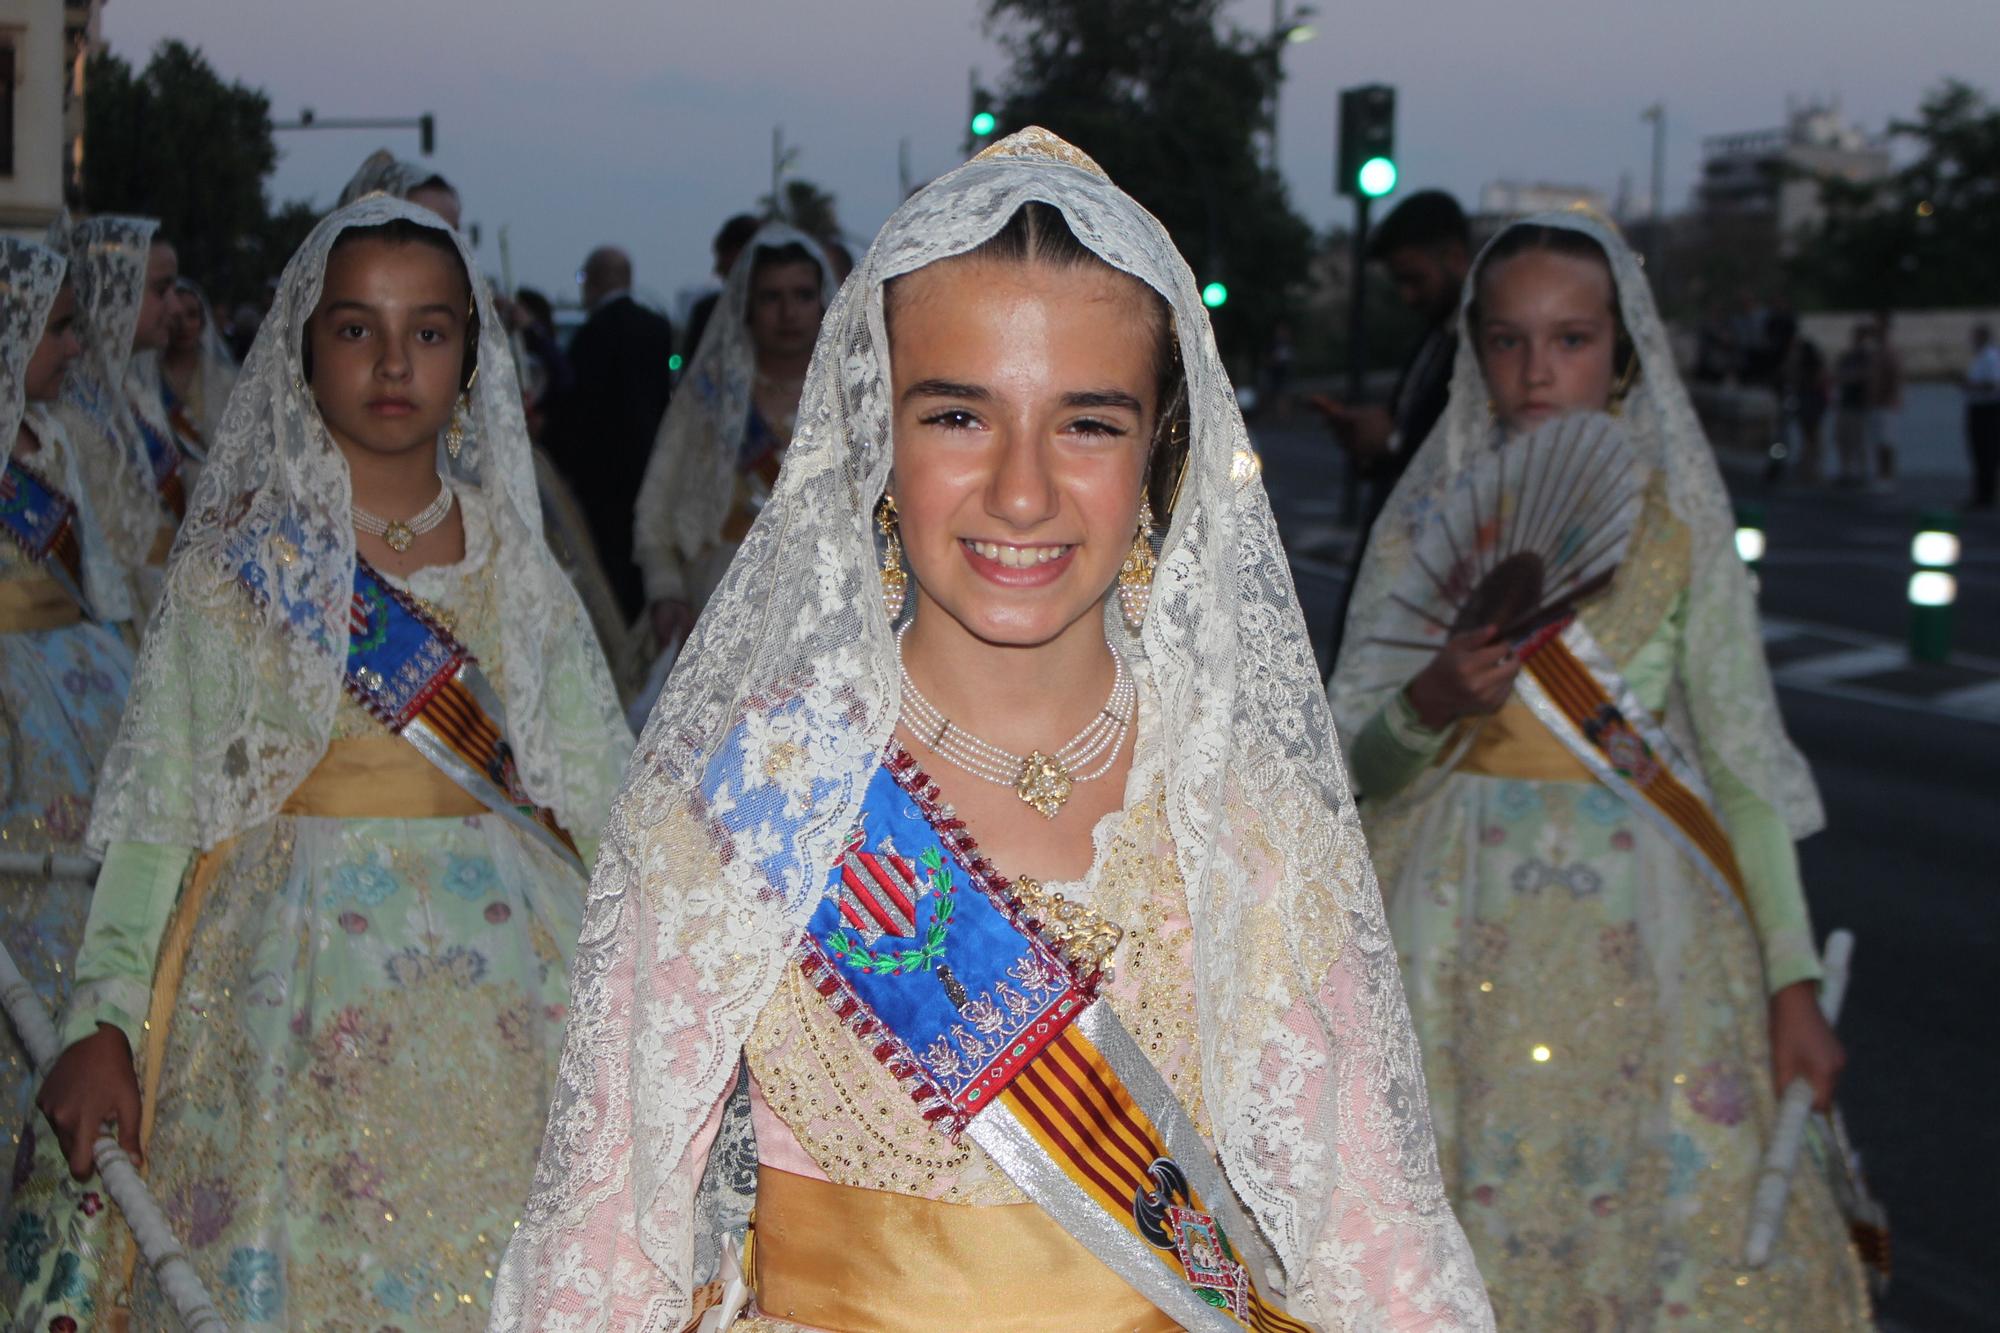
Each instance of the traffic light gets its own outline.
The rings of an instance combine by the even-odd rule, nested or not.
[[[991,94],[975,85],[971,92],[971,103],[968,121],[968,146],[970,150],[982,147],[998,130],[998,120],[993,108],[993,99]]]
[[[1230,297],[1227,286],[1220,281],[1211,281],[1201,289],[1201,299],[1204,306],[1212,310],[1222,307]]]
[[[1377,83],[1344,90],[1341,95],[1339,119],[1339,153],[1335,180],[1337,194],[1373,199],[1393,192],[1398,176],[1394,152],[1395,89]]]
[[[435,143],[435,116],[431,113],[424,113],[419,117],[420,147],[422,155],[429,156],[433,154]]]

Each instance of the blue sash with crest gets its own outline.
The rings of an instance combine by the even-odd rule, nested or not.
[[[92,618],[91,608],[83,589],[81,549],[76,529],[76,503],[20,460],[9,458],[0,474],[0,527],[22,552],[40,565],[46,574]]]

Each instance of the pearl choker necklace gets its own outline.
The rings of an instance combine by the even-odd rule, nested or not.
[[[417,538],[438,527],[450,512],[455,499],[453,491],[441,472],[439,478],[440,487],[437,497],[421,511],[407,520],[388,520],[368,512],[350,502],[350,516],[356,529],[382,538],[386,545],[398,553],[406,552]]]
[[[903,707],[910,730],[941,758],[977,778],[1013,788],[1018,797],[1047,818],[1053,818],[1068,800],[1076,783],[1101,779],[1116,763],[1131,725],[1137,690],[1121,656],[1114,649],[1115,677],[1107,705],[1074,737],[1052,755],[1036,749],[1026,756],[1015,755],[976,737],[955,724],[921,694],[903,664],[902,641],[908,630],[907,624],[897,635],[898,664],[903,690]]]

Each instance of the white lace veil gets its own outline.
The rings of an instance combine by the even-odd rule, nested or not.
[[[817,262],[822,278],[822,307],[830,309],[836,289],[829,263],[816,239],[785,224],[773,222],[763,225],[739,255],[659,428],[635,507],[634,562],[645,571],[648,597],[698,598],[703,588],[668,588],[684,565],[717,543],[734,493],[741,450],[748,423],[757,365],[747,317],[750,286],[757,253],[797,244]]]
[[[28,364],[39,344],[68,267],[64,256],[50,246],[0,235],[0,457],[11,451],[27,408],[26,375]]]
[[[97,617],[116,619],[129,613],[122,580],[106,552],[89,494],[82,485],[76,454],[65,429],[47,404],[30,404],[26,397],[26,369],[45,331],[47,322],[67,271],[65,255],[49,245],[0,236],[0,411],[0,453],[11,451],[24,418],[28,420],[46,452],[22,460],[71,499],[78,509],[75,517],[83,563],[84,591]]]
[[[192,423],[201,432],[204,442],[211,441],[219,425],[239,373],[239,367],[218,324],[212,304],[200,286],[191,280],[183,278],[178,289],[184,294],[193,296],[199,305],[203,324],[196,375],[200,386],[201,416]]]
[[[335,208],[342,208],[373,193],[381,193],[400,198],[429,181],[446,181],[440,172],[427,166],[396,158],[387,148],[370,153],[343,188]]]
[[[327,747],[345,664],[355,553],[349,469],[330,439],[304,378],[301,351],[307,319],[319,301],[328,254],[342,231],[403,219],[450,236],[473,286],[479,321],[478,373],[465,449],[448,471],[486,496],[498,546],[492,558],[504,659],[501,688],[512,743],[527,790],[579,837],[596,833],[610,804],[629,737],[597,643],[575,593],[543,543],[528,440],[504,329],[463,241],[427,209],[378,195],[333,213],[319,223],[285,269],[271,313],[260,329],[205,465],[169,563],[163,598],[146,635],[124,720],[106,762],[87,841],[94,850],[120,839],[205,848],[275,815]]]
[[[1287,1271],[1290,1305],[1333,1326],[1385,1326],[1397,1299],[1484,1322],[1484,1294],[1441,1187],[1418,1056],[1381,905],[1291,579],[1261,482],[1231,479],[1247,435],[1192,276],[1164,229],[1077,150],[1041,130],[1014,135],[910,198],[889,221],[825,317],[783,472],[660,697],[607,830],[572,971],[572,1004],[555,1103],[529,1209],[499,1275],[494,1328],[679,1328],[690,1299],[696,1178],[690,1143],[719,1097],[852,828],[900,706],[893,640],[880,595],[871,513],[890,475],[892,401],[882,290],[888,280],[977,247],[1030,200],[1055,206],[1085,247],[1163,295],[1173,308],[1191,407],[1190,467],[1164,543],[1144,632],[1133,640],[1106,614],[1125,652],[1142,654],[1156,689],[1164,810],[1190,901],[1203,1092],[1225,1172]]]
[[[1487,252],[1513,227],[1531,225],[1574,230],[1598,242],[1612,267],[1622,321],[1639,357],[1640,372],[1624,403],[1623,420],[1638,456],[1649,470],[1665,469],[1669,508],[1690,530],[1693,565],[1680,690],[1696,736],[1741,780],[1780,814],[1796,839],[1822,827],[1823,813],[1808,767],[1786,734],[1762,651],[1754,593],[1735,546],[1733,510],[1715,458],[1676,368],[1669,340],[1639,260],[1612,226],[1583,211],[1563,211],[1523,219],[1500,231],[1468,273],[1462,296],[1458,350],[1447,411],[1395,487],[1376,526],[1352,596],[1341,656],[1328,686],[1336,722],[1351,739],[1406,681],[1396,675],[1407,668],[1407,655],[1371,642],[1373,618],[1409,564],[1414,533],[1470,457],[1496,440],[1468,313]]]
[[[77,295],[83,355],[68,375],[57,415],[77,451],[82,484],[89,491],[113,556],[129,568],[143,563],[166,519],[154,489],[150,464],[126,393],[149,253],[158,224],[154,219],[105,215],[76,224],[64,238]]]

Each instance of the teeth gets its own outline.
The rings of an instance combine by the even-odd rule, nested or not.
[[[1072,548],[1068,545],[1024,547],[973,541],[966,544],[983,557],[1009,568],[1029,568],[1060,558]]]

